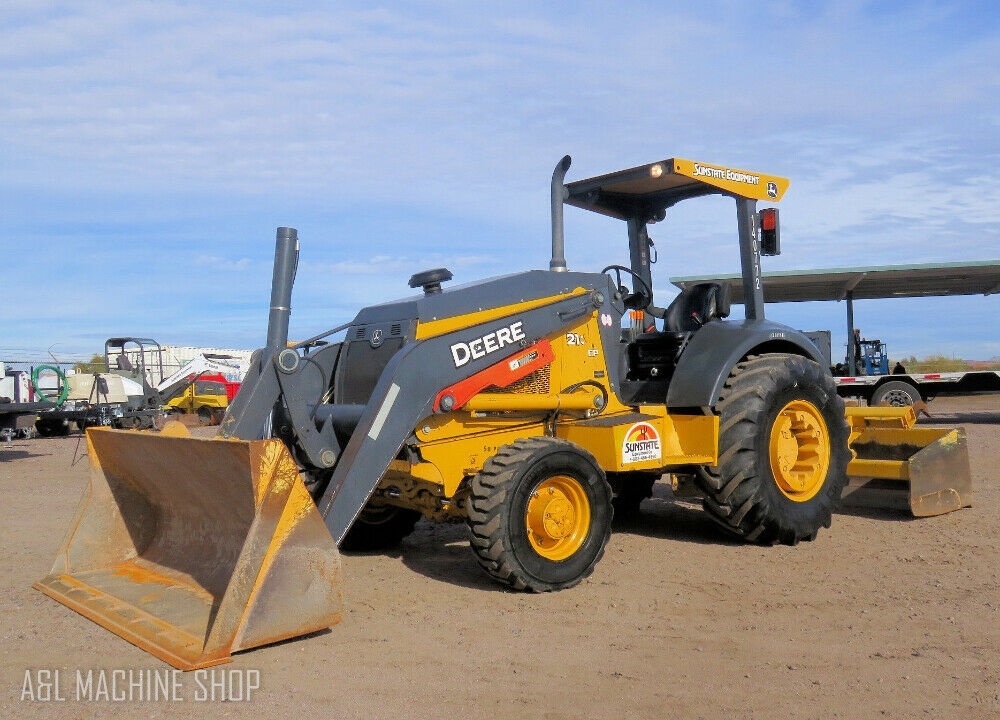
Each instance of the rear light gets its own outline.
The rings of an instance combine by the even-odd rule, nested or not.
[[[778,208],[765,208],[759,211],[759,223],[761,234],[761,254],[767,256],[774,256],[780,254],[780,233],[778,212]]]

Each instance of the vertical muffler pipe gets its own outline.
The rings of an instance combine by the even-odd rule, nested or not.
[[[550,262],[550,271],[563,272],[567,271],[564,247],[564,236],[563,207],[566,196],[566,190],[564,184],[564,178],[571,164],[571,157],[567,155],[562,158],[553,171],[551,183],[551,209],[552,231],[552,256]]]
[[[298,256],[298,241],[296,228],[278,227],[276,235],[275,257],[273,271],[270,309],[267,332],[266,355],[271,356],[285,348],[287,344],[291,301],[291,294],[297,268]]]
[[[257,360],[245,378],[237,395],[229,404],[219,430],[219,436],[229,438],[254,439],[271,437],[270,421],[273,407],[280,397],[280,390],[272,363],[273,359],[287,347],[292,289],[297,269],[298,255],[297,229],[288,227],[277,228],[269,314],[265,347],[255,352],[254,356]]]

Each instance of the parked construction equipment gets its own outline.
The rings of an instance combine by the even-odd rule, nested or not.
[[[828,329],[803,333],[819,348],[831,368],[840,397],[862,399],[870,406],[887,405],[896,407],[915,406],[927,412],[925,403],[939,395],[963,395],[988,392],[1000,392],[1000,370],[971,370],[944,372],[909,372],[899,360],[891,367],[887,343],[877,339],[868,339],[858,336],[848,343],[849,352],[854,351],[854,362],[850,363],[850,355],[842,362],[832,363],[831,333]],[[852,364],[858,374],[850,374]]]
[[[0,362],[0,439],[6,442],[16,437],[28,437],[33,432],[35,417],[38,412],[53,407],[52,403],[35,397],[30,380],[31,373],[27,371],[8,369],[5,363]],[[59,369],[50,366],[54,371]]]
[[[60,372],[62,391],[56,404],[37,415],[36,428],[41,435],[66,435],[74,424],[80,428],[103,426],[128,429],[147,429],[162,426],[168,403],[202,375],[209,372],[239,377],[239,368],[220,359],[198,355],[172,374],[165,377],[162,347],[153,339],[135,337],[117,337],[106,340],[104,356],[105,372],[80,373],[67,377]],[[229,403],[224,391],[222,400],[214,397],[195,404],[194,413],[204,406],[210,407],[207,420],[211,420]]]
[[[220,423],[226,409],[238,390],[240,383],[229,381],[220,373],[200,375],[193,380],[178,394],[166,402],[167,411],[197,415],[200,422],[205,425]]]
[[[705,509],[726,531],[752,542],[794,544],[829,526],[847,479],[851,430],[831,376],[815,346],[800,332],[763,318],[759,256],[779,252],[776,209],[756,209],[757,200],[779,201],[789,182],[783,178],[675,158],[566,185],[567,156],[552,174],[552,253],[549,267],[443,289],[453,273],[443,268],[415,273],[409,282],[421,295],[362,309],[352,322],[289,348],[286,336],[299,246],[295,229],[278,228],[267,339],[225,416],[217,439],[164,436],[94,428],[87,432],[92,482],[50,575],[35,587],[179,668],[189,669],[226,661],[230,652],[324,628],[341,618],[338,547],[373,549],[398,543],[420,518],[467,521],[475,557],[488,574],[512,588],[549,591],[572,587],[589,575],[604,552],[614,510],[634,513],[663,473],[703,496]],[[729,302],[720,285],[707,283],[684,291],[664,309],[654,304],[649,227],[681,200],[714,193],[734,198],[746,301],[744,319],[727,321]],[[564,203],[626,221],[631,262],[594,272],[568,271],[563,238]],[[928,480],[944,486],[961,453],[943,453],[943,471]],[[319,339],[347,330],[343,342],[318,344]]]
[[[236,378],[241,378],[242,374],[238,366],[229,364],[223,359],[209,358],[201,354],[188,362],[176,372],[161,381],[156,388],[166,412],[195,413],[202,424],[219,424],[229,403],[237,393],[240,383]]]
[[[66,435],[75,427],[111,426],[121,428],[153,428],[163,416],[159,394],[151,384],[151,377],[161,378],[163,373],[160,346],[151,338],[120,337],[106,339],[104,354],[104,372],[80,373],[62,378],[66,391],[61,393],[57,405],[39,414],[35,426],[41,436]]]

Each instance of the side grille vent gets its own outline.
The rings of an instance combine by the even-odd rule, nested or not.
[[[490,387],[486,392],[506,393],[515,394],[549,394],[550,390],[550,366],[545,366],[533,372],[505,388]]]

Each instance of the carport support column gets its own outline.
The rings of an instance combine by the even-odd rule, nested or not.
[[[848,372],[850,376],[857,376],[857,370],[856,357],[857,349],[854,332],[853,291],[847,290],[846,295],[847,319],[847,338],[848,336],[847,348]]]
[[[736,197],[741,264],[744,295],[745,316],[747,320],[761,320],[765,318],[762,286],[760,252],[757,229],[756,200]]]

